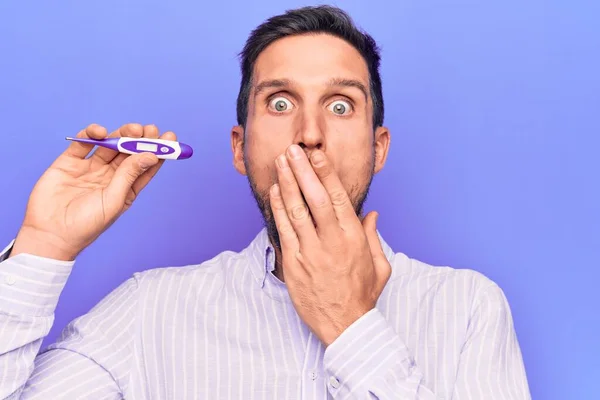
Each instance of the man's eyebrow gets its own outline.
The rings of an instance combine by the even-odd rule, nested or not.
[[[368,92],[366,87],[363,83],[358,80],[352,79],[334,78],[329,81],[329,86],[351,87],[358,88],[363,94],[366,100],[368,101]]]
[[[366,100],[368,101],[368,92],[367,88],[361,81],[353,79],[339,78],[333,78],[328,82],[329,86],[346,87],[353,87],[359,89],[363,94]],[[270,80],[265,80],[254,86],[254,97],[258,96],[263,90],[270,88],[285,88],[291,86],[291,81],[288,79],[272,79]]]
[[[266,89],[271,88],[280,88],[289,87],[291,82],[287,79],[271,79],[273,80],[269,80],[263,81],[258,84],[254,86],[254,97],[258,96],[258,94],[259,94]]]

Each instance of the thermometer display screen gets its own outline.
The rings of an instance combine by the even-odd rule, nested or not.
[[[138,141],[136,149],[140,151],[146,152],[156,152],[158,148],[157,144],[139,142]]]

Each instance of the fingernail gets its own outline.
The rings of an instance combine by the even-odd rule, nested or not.
[[[287,167],[288,165],[287,160],[285,155],[280,155],[277,159],[277,163],[279,167],[279,168],[283,169]]]
[[[322,153],[319,151],[315,152],[311,155],[311,160],[313,164],[314,165],[318,166],[319,165],[324,161],[324,157]]]
[[[299,146],[295,145],[291,145],[288,149],[288,151],[291,157],[294,158],[299,158],[301,155],[302,151]]]

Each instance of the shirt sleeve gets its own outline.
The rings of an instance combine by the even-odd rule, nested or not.
[[[0,257],[0,398],[17,399],[63,399],[86,398],[121,399],[127,386],[128,372],[137,301],[137,281],[134,276],[114,290],[88,313],[72,321],[63,331],[57,342],[40,352],[40,346],[53,324],[55,309],[61,293],[72,270],[74,262],[54,260],[27,254],[20,254],[7,258],[5,254],[12,246],[8,246]]]
[[[442,400],[423,384],[423,373],[416,364],[409,350],[387,321],[381,311],[375,308],[364,315],[342,333],[325,351],[324,365],[328,378],[328,390],[334,399],[349,399],[398,400],[402,399],[421,400]],[[499,287],[494,285],[483,292],[476,303],[460,359],[459,372],[455,384],[453,399],[474,399],[529,400],[530,396],[521,354],[512,323],[512,319],[507,301]]]

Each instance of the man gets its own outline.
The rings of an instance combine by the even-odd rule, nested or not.
[[[362,208],[373,175],[384,168],[391,134],[383,125],[384,110],[376,44],[369,36],[358,31],[344,12],[328,6],[298,9],[268,20],[251,34],[242,53],[242,79],[238,102],[238,125],[231,130],[231,141],[235,168],[247,177],[267,227],[241,253],[225,252],[199,265],[154,269],[136,273],[86,314],[70,323],[56,343],[39,353],[40,343],[51,327],[56,303],[78,254],[125,212],[162,165],[152,154],[125,155],[99,148],[89,158],[90,146],[73,142],[43,175],[32,191],[22,227],[13,244],[6,249],[0,267],[0,397],[31,399],[430,399],[529,399],[528,385],[508,304],[499,286],[477,272],[430,266],[393,251],[376,232],[376,212],[363,217]],[[159,137],[156,127],[129,124],[110,135]],[[106,129],[93,124],[77,135],[99,138],[107,136]],[[160,137],[175,140],[175,134],[169,131]]]

